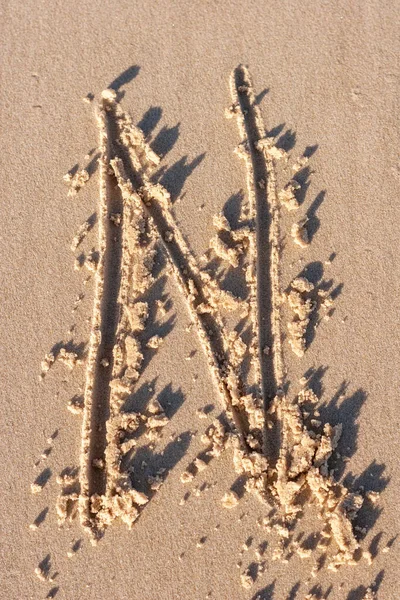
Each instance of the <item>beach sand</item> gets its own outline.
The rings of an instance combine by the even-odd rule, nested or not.
[[[380,600],[396,600],[400,583],[398,530],[399,456],[399,283],[398,242],[400,165],[399,161],[398,3],[358,2],[197,2],[37,2],[30,0],[24,3],[2,2],[3,56],[1,96],[1,134],[3,148],[1,254],[1,386],[3,413],[0,429],[2,503],[0,589],[7,600],[50,598],[73,600],[133,599],[302,600],[307,597],[334,600],[362,600],[370,587]],[[249,65],[266,130],[294,158],[310,154],[296,214],[282,210],[282,290],[299,274],[335,290],[332,316],[311,321],[304,356],[297,357],[284,339],[287,380],[296,391],[305,373],[320,398],[320,421],[344,425],[334,461],[335,477],[353,491],[380,492],[368,499],[354,522],[364,557],[334,573],[323,565],[313,572],[324,522],[307,498],[293,536],[311,555],[284,552],[287,562],[276,559],[280,536],[263,521],[272,509],[244,490],[244,480],[235,473],[229,448],[187,483],[181,483],[181,475],[204,448],[200,436],[224,412],[183,296],[172,277],[160,267],[154,294],[163,300],[145,336],[162,335],[164,343],[148,352],[138,383],[137,405],[143,408],[151,397],[159,400],[169,419],[153,450],[139,449],[133,466],[149,475],[160,473],[164,481],[148,502],[130,531],[118,520],[108,527],[103,538],[93,547],[78,518],[59,529],[55,507],[60,488],[55,479],[66,468],[80,465],[81,417],[66,409],[70,399],[85,394],[86,361],[71,370],[58,359],[41,382],[39,376],[45,355],[72,340],[78,355],[87,357],[94,296],[94,273],[89,269],[74,270],[74,256],[99,251],[95,214],[99,206],[98,129],[93,110],[104,88],[112,88],[161,158],[157,178],[170,193],[177,226],[196,257],[204,255],[215,232],[213,217],[224,209],[226,215],[237,216],[238,198],[246,194],[246,166],[233,152],[241,141],[235,121],[224,118],[231,103],[229,75],[241,63]],[[88,167],[90,179],[76,195],[69,196],[64,174]],[[291,226],[306,216],[310,242],[304,249],[292,241]],[[74,253],[70,243],[88,217],[90,230]],[[233,488],[240,501],[228,510],[221,500]]]

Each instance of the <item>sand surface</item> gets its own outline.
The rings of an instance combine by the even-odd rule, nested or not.
[[[400,310],[398,244],[400,162],[398,154],[399,141],[398,3],[346,1],[197,2],[28,2],[1,2],[3,57],[0,107],[3,168],[1,183],[1,388],[3,412],[0,429],[1,541],[0,596],[12,600],[32,598],[170,600],[227,599],[302,600],[309,594],[331,600],[363,600],[370,585],[380,600],[396,600],[400,584],[398,529],[399,463],[399,318]],[[186,485],[180,476],[204,447],[200,438],[212,421],[223,413],[207,362],[189,318],[184,298],[171,275],[161,272],[156,291],[166,307],[148,329],[147,338],[162,334],[164,343],[149,352],[139,379],[138,405],[156,396],[170,418],[153,450],[141,449],[135,464],[154,474],[162,468],[164,483],[141,512],[131,531],[116,520],[94,548],[77,519],[59,530],[55,505],[60,488],[55,479],[66,468],[80,465],[81,417],[67,410],[68,400],[85,392],[85,362],[72,370],[57,360],[42,382],[38,378],[45,354],[71,340],[79,356],[87,356],[94,289],[91,269],[74,270],[74,256],[98,250],[97,223],[73,253],[70,246],[81,225],[99,209],[98,136],[94,107],[102,90],[110,86],[121,94],[121,104],[143,130],[154,151],[162,157],[157,178],[170,193],[175,221],[196,258],[205,253],[214,234],[213,216],[223,210],[234,217],[240,195],[246,193],[246,165],[232,151],[240,142],[236,121],[224,118],[231,101],[229,75],[240,62],[250,66],[266,131],[296,160],[308,147],[309,171],[300,193],[301,205],[295,215],[282,210],[282,288],[304,273],[315,283],[328,282],[335,291],[333,315],[308,332],[306,353],[299,359],[284,340],[288,382],[295,388],[302,375],[313,373],[311,385],[320,397],[321,421],[344,426],[333,464],[336,479],[356,490],[381,492],[375,505],[368,500],[353,523],[362,548],[372,554],[334,572],[323,567],[312,575],[322,523],[308,501],[294,533],[312,555],[302,559],[296,551],[287,561],[273,560],[279,537],[261,523],[271,510],[245,491],[227,450]],[[89,165],[90,179],[76,196],[69,196],[64,174]],[[307,215],[311,243],[303,248],[293,243],[290,226]],[[230,510],[222,506],[222,497],[233,488],[240,502]],[[241,576],[249,566],[254,580],[250,588],[242,587]],[[44,485],[37,495],[30,492],[35,480]],[[46,581],[33,572],[41,564]],[[94,93],[94,103],[82,100]],[[197,412],[207,406],[205,419]]]

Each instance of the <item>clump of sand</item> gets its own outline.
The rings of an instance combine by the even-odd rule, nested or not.
[[[68,195],[70,197],[76,196],[79,191],[86,183],[89,179],[89,172],[85,169],[81,169],[74,174],[68,173],[63,177],[65,183],[69,186]]]
[[[293,316],[287,325],[289,336],[289,344],[293,352],[299,357],[303,357],[306,349],[306,335],[310,320],[310,316],[315,308],[315,303],[307,296],[314,290],[314,285],[304,277],[298,277],[291,282],[289,290],[286,295],[286,299]]]

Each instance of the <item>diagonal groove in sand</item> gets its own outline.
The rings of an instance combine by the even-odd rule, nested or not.
[[[218,357],[227,352],[228,345],[223,332],[223,324],[213,301],[213,291],[199,269],[193,256],[186,243],[180,230],[176,224],[170,209],[170,201],[168,192],[161,186],[151,184],[147,175],[142,169],[134,148],[125,145],[125,164],[129,164],[132,180],[137,182],[137,190],[151,219],[152,225],[162,243],[172,270],[176,278],[179,287],[185,298],[190,315],[196,324],[197,331],[210,368],[220,394],[221,400],[228,417],[232,419],[234,428],[238,433],[245,449],[244,427],[241,417],[232,402],[232,386],[228,383],[227,378],[231,371],[229,363]],[[116,175],[121,189],[126,188],[127,181],[121,172],[121,163],[118,163]],[[115,114],[119,123],[126,121],[127,117],[120,109],[119,105],[115,104]],[[202,304],[214,304],[214,310],[212,314],[203,313],[197,309]]]

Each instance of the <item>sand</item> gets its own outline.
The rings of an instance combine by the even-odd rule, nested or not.
[[[1,111],[4,165],[2,183],[2,379],[3,408],[0,480],[3,488],[1,587],[6,598],[109,598],[328,599],[395,598],[399,587],[397,498],[399,489],[398,396],[399,311],[397,242],[399,167],[396,4],[360,3],[273,2],[264,7],[232,1],[229,5],[172,3],[8,4],[3,11],[3,42],[8,58],[3,67]],[[102,164],[95,111],[105,88],[115,89],[123,111],[128,111],[150,145],[145,147],[138,129],[129,138],[141,165],[151,161],[154,178],[170,195],[157,248],[149,297],[125,300],[118,274],[118,261],[137,273],[142,261],[124,228],[122,197],[107,173],[111,210],[101,218],[99,192]],[[276,163],[278,227],[267,228],[268,210],[257,213],[253,200],[273,192],[269,167],[250,190],[245,146],[242,138],[232,106],[230,74],[239,63],[250,65],[256,104],[266,129],[268,157]],[[105,354],[98,357],[98,390],[112,376],[114,417],[102,410],[94,415],[97,431],[90,460],[82,461],[82,426],[88,406],[88,363],[95,324],[96,281],[102,273],[101,224],[109,231],[104,281],[111,319],[102,325]],[[134,483],[125,527],[126,504],[113,500],[116,514],[94,548],[84,526],[85,468],[97,492],[114,495],[121,475],[109,468],[122,452],[127,456],[124,468]],[[298,469],[306,472],[302,513],[289,521],[280,501]],[[120,424],[119,358],[137,381],[124,406],[123,427],[132,433],[114,443],[114,425]],[[333,468],[332,480],[350,489],[339,507],[340,485],[331,501],[320,489]],[[228,330],[217,356],[202,343],[225,322]],[[289,301],[290,289],[311,300],[313,310],[302,318]],[[329,568],[337,551],[350,546],[355,564]],[[253,233],[240,232],[240,203],[258,223]],[[250,379],[237,407],[231,405],[237,379],[246,373]],[[222,291],[200,273],[215,257],[212,274],[224,281]],[[142,198],[163,203],[164,191],[147,185]],[[132,303],[148,303],[148,317],[142,329],[142,318]],[[245,336],[232,334],[239,319],[246,319],[249,329]],[[274,466],[283,447],[285,459],[277,462],[280,485],[274,489]],[[283,382],[288,405],[272,398]],[[279,283],[275,295],[265,294],[269,279]],[[186,254],[185,264],[167,262],[179,252]],[[234,472],[243,462],[243,450],[250,454],[242,474]],[[126,308],[126,323],[118,318],[120,299]],[[239,274],[245,260],[253,267],[244,278]],[[189,311],[201,304],[198,324]],[[301,276],[315,287],[298,289]],[[277,350],[278,328],[282,337],[282,359]],[[297,445],[299,414],[305,423]],[[259,398],[274,410],[260,412]],[[122,355],[113,343],[115,333],[121,341]],[[103,506],[98,498],[91,499],[94,510]],[[274,322],[268,306],[280,311]],[[279,232],[276,250],[271,232]],[[249,285],[249,307],[243,295]]]

